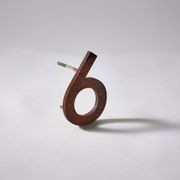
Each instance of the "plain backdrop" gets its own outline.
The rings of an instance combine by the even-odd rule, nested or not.
[[[79,180],[83,179],[92,180],[120,180],[180,180],[180,175],[180,60],[180,0],[94,0],[88,1],[82,0],[0,0],[0,180]],[[66,120],[60,107],[65,92],[75,72],[57,66],[56,62],[60,60],[75,67],[79,66],[88,49],[98,55],[97,59],[88,75],[97,78],[105,84],[108,94],[107,106],[101,117],[93,124],[82,128],[73,125]],[[94,95],[92,91],[85,90],[78,97],[76,103],[77,112],[86,113],[92,108],[94,101]]]

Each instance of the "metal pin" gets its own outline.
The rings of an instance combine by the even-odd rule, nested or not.
[[[57,64],[63,67],[67,68],[76,72],[78,69],[69,65],[65,64],[61,62],[57,62]]]
[[[72,70],[76,72],[78,69],[76,68],[61,62],[57,62],[57,64],[68,69]],[[63,109],[63,105],[60,105],[60,108]]]

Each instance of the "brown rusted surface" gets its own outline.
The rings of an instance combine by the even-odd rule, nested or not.
[[[94,78],[88,77],[86,77],[92,66],[97,56],[91,52],[88,51],[81,64],[71,82],[65,94],[63,102],[63,109],[65,117],[72,123],[76,125],[80,125],[80,126],[89,124],[95,121],[102,113],[104,109],[106,104],[107,94],[106,89],[102,82]],[[75,109],[74,102],[75,104],[75,99],[79,92],[86,88],[90,88],[94,90],[96,97],[96,101],[94,106],[92,110],[86,114],[82,115],[78,114]]]

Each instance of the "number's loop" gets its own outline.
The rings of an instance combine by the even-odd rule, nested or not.
[[[88,77],[86,77],[92,66],[97,56],[91,52],[88,51],[84,59],[76,73],[69,86],[65,94],[63,102],[63,110],[66,117],[70,122],[76,125],[86,125],[91,123],[95,121],[102,113],[105,107],[107,98],[107,94],[106,89],[102,82],[94,78]],[[91,111],[84,115],[81,115],[76,112],[74,103],[77,96],[81,90],[86,89],[86,88],[90,88],[94,90],[96,98],[96,101],[94,106]]]

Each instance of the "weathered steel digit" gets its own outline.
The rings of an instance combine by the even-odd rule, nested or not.
[[[80,66],[77,70],[75,75],[72,80],[65,94],[62,107],[64,112],[65,117],[72,123],[76,125],[86,125],[91,123],[95,121],[102,113],[105,107],[107,98],[107,94],[106,89],[102,82],[94,78],[88,77],[86,77],[92,66],[97,56],[91,52],[88,51],[82,62]],[[87,88],[90,88],[94,90],[96,98],[95,104],[92,110],[86,114],[82,115],[81,115],[76,112],[74,103],[77,96],[80,91]]]

